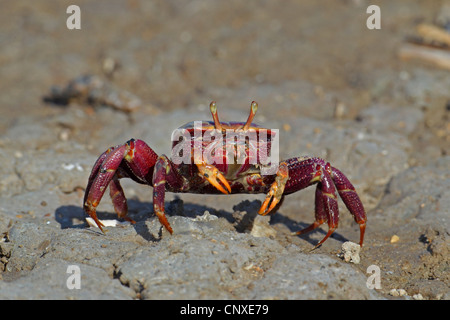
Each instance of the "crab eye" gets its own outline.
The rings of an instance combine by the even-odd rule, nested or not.
[[[217,106],[215,101],[212,101],[210,104],[210,110],[212,114],[215,114],[217,111]]]

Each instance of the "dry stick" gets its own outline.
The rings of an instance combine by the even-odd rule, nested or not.
[[[400,48],[398,53],[400,58],[405,60],[414,59],[419,59],[433,64],[438,67],[450,70],[450,52],[445,51],[437,49],[428,48],[410,44],[403,44]]]
[[[436,26],[435,26],[428,24],[419,24],[417,27],[417,31],[419,35],[420,35],[426,39],[430,39],[447,45],[450,46],[450,34],[445,30]]]

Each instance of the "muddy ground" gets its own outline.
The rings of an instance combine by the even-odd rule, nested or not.
[[[420,60],[403,60],[397,54],[408,36],[414,35],[418,23],[442,23],[448,3],[441,1],[376,1],[381,10],[381,30],[369,30],[366,26],[368,1],[255,1],[76,1],[81,10],[81,30],[69,30],[66,26],[68,1],[3,1],[0,12],[0,151],[0,299],[449,299],[450,117],[450,72]],[[302,237],[290,235],[314,221],[314,187],[287,197],[278,212],[265,220],[255,215],[265,195],[242,195],[224,196],[167,194],[166,211],[175,234],[164,231],[152,212],[152,188],[124,180],[123,184],[135,226],[125,222],[103,234],[87,225],[81,202],[91,168],[100,153],[131,138],[142,138],[159,154],[169,154],[171,131],[186,122],[210,118],[208,103],[217,100],[222,121],[245,120],[252,99],[260,103],[255,122],[280,130],[280,152],[282,158],[313,155],[325,158],[351,178],[369,214],[366,237],[359,264],[344,261],[338,254],[344,241],[359,241],[359,228],[341,201],[340,228],[318,250],[308,252],[326,234],[327,226]],[[71,80],[88,74],[105,86],[85,97],[66,97],[61,91]],[[100,219],[113,219],[116,215],[107,195],[98,207]],[[70,267],[75,265],[81,272],[80,289],[70,289]],[[379,268],[379,287],[370,289],[374,283],[369,267]]]

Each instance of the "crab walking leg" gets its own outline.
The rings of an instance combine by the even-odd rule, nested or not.
[[[96,161],[91,171],[90,175],[88,179],[88,183],[85,192],[83,202],[84,205],[86,202],[93,183],[98,173],[103,162],[107,156],[114,148],[110,148],[102,154],[99,157]]]
[[[161,224],[162,224],[172,235],[173,231],[169,223],[165,214],[165,210],[164,205],[165,198],[166,184],[170,187],[176,188],[178,190],[182,190],[183,186],[183,180],[173,168],[172,163],[165,155],[161,155],[156,162],[155,167],[153,174],[153,202],[154,212],[157,216]]]
[[[362,247],[363,243],[367,219],[365,211],[362,203],[359,197],[356,192],[354,187],[345,175],[339,170],[333,167],[331,168],[332,174],[332,178],[335,184],[340,196],[347,208],[353,216],[355,221],[359,224],[360,230],[360,246]]]
[[[84,209],[95,222],[102,232],[104,226],[98,219],[96,213],[96,208],[100,202],[106,189],[113,178],[124,157],[127,152],[127,148],[125,144],[117,148],[109,150],[100,156],[90,175],[95,177],[89,180],[85,195],[84,205]]]
[[[324,206],[323,199],[323,192],[321,191],[320,184],[319,184],[316,189],[315,194],[315,221],[309,226],[301,230],[294,233],[294,234],[299,235],[307,233],[314,230],[325,222],[327,221],[327,217]]]
[[[119,216],[131,221],[131,219],[126,217],[127,211],[126,198],[120,185],[118,179],[124,177],[129,177],[140,183],[152,184],[148,176],[152,174],[153,167],[157,159],[157,155],[144,141],[131,139],[124,144],[110,148],[99,157],[94,166],[91,172],[85,194],[84,201],[84,209],[94,220],[99,228],[103,231],[104,226],[98,219],[96,213],[96,208],[100,202],[108,185],[110,188],[110,193],[115,209]]]
[[[118,216],[128,221],[133,224],[135,224],[135,221],[128,217],[127,218],[128,211],[127,200],[124,193],[119,181],[119,180],[115,175],[109,184],[110,192],[110,196],[114,206],[114,208]]]
[[[314,223],[304,229],[297,232],[298,235],[306,233],[313,230],[325,222],[328,222],[329,229],[326,236],[313,248],[320,246],[324,241],[328,239],[338,226],[339,216],[336,187],[330,174],[331,170],[331,165],[322,159],[311,157],[301,157],[299,158],[293,158],[286,160],[289,170],[289,178],[286,184],[285,190],[285,194],[293,193],[312,185],[318,183],[315,196],[315,219]]]
[[[275,180],[272,184],[266,196],[266,198],[258,212],[261,215],[266,215],[273,210],[280,201],[283,196],[284,191],[286,183],[289,177],[289,172],[287,163],[283,162],[278,167]],[[268,208],[269,202],[270,204],[269,208]]]
[[[328,222],[328,231],[326,235],[312,250],[313,250],[320,246],[328,239],[338,226],[339,218],[339,213],[338,206],[336,189],[330,175],[325,170],[322,173],[321,181],[317,184],[315,203],[315,220],[313,224],[306,228],[295,233],[299,235],[312,231],[326,221]]]

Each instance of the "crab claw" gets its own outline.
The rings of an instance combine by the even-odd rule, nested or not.
[[[198,166],[199,174],[204,177],[207,181],[217,189],[222,192],[222,193],[227,194],[231,193],[231,188],[228,182],[224,176],[219,171],[217,168],[211,165],[202,164],[200,165],[196,165]],[[218,178],[223,185],[223,187],[217,180]]]
[[[266,196],[265,200],[262,205],[258,212],[258,214],[262,215],[266,215],[273,210],[276,205],[277,205],[281,198],[282,197],[276,197],[275,195],[277,192],[278,187],[275,185],[276,186],[272,186],[272,187]],[[270,205],[268,209],[267,208],[269,204],[270,202]]]
[[[285,187],[287,181],[289,176],[288,168],[286,163],[281,163],[277,171],[277,176],[275,180],[272,184],[269,191],[266,196],[265,200],[262,205],[258,212],[258,214],[262,215],[266,215],[274,209],[277,204],[281,201]],[[269,205],[270,202],[270,207]]]

